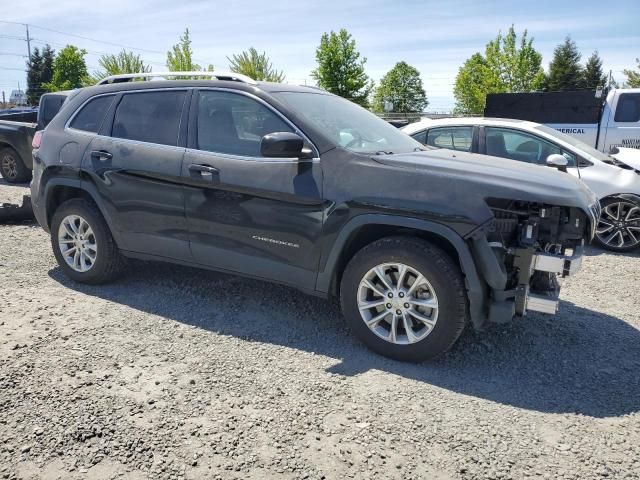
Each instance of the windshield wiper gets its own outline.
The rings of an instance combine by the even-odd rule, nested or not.
[[[391,155],[394,153],[390,151],[386,151],[380,150],[372,153],[375,155]]]

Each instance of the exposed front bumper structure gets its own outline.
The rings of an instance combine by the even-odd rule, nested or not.
[[[537,272],[541,272],[563,278],[575,274],[581,269],[584,250],[584,246],[580,245],[569,255],[560,255],[540,252],[531,254],[529,249],[517,252],[519,271],[519,283],[516,289],[515,302],[515,313],[524,316],[529,311],[534,311],[551,314],[557,313],[559,302],[559,294],[560,288],[557,284],[545,292],[531,292],[530,280]]]

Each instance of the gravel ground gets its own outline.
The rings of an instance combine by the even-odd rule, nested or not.
[[[29,184],[8,184],[0,174],[0,205],[6,204],[22,205],[24,195],[30,195]]]
[[[565,281],[560,315],[553,317],[536,315],[478,334],[468,329],[453,351],[437,361],[420,365],[402,364],[373,355],[349,336],[336,305],[287,288],[220,274],[161,264],[134,263],[125,277],[109,286],[92,287],[71,283],[56,266],[47,235],[35,224],[0,225],[0,478],[84,479],[333,478],[419,479],[640,478],[640,255],[611,255],[592,249],[579,276]]]

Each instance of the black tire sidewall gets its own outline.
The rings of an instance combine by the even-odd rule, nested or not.
[[[341,301],[344,315],[354,335],[374,351],[388,357],[403,361],[418,362],[436,357],[450,348],[460,335],[466,321],[466,292],[459,270],[442,250],[432,247],[431,252],[439,257],[439,261],[433,262],[423,256],[425,252],[419,249],[394,246],[379,248],[370,251],[362,251],[353,258],[346,270],[341,283]],[[432,332],[424,339],[414,344],[402,345],[395,345],[379,337],[367,327],[360,314],[357,304],[357,292],[360,281],[369,270],[379,264],[396,262],[405,264],[418,270],[434,288],[439,303],[438,319]],[[440,261],[448,261],[448,268],[442,268]]]
[[[2,176],[8,183],[15,184],[23,183],[28,182],[31,178],[31,170],[26,167],[20,156],[13,148],[9,147],[4,148],[0,149],[0,172]],[[11,155],[15,161],[17,173],[16,177],[12,178],[8,177],[3,169],[2,161],[3,157],[8,154]]]
[[[640,248],[640,243],[634,246],[626,247],[616,247],[608,245],[598,237],[597,233],[594,237],[595,243],[605,250],[613,252],[621,253],[633,251]],[[630,200],[622,200],[614,198],[609,198],[601,201],[601,208],[603,209],[607,206],[611,204],[618,203],[622,201],[629,203],[636,203]],[[637,203],[636,206],[640,207]]]
[[[77,282],[93,284],[102,283],[107,275],[111,259],[109,257],[112,253],[109,247],[112,241],[105,221],[95,207],[85,200],[79,199],[73,199],[62,204],[54,214],[51,223],[51,242],[54,254],[58,263],[68,277]],[[58,238],[58,229],[63,219],[69,215],[77,215],[85,219],[92,229],[97,243],[97,254],[95,264],[86,272],[77,272],[68,265],[63,257],[59,247]]]

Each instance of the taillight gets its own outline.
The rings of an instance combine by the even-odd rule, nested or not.
[[[33,137],[32,142],[32,148],[36,149],[40,148],[43,130],[38,130],[40,131],[36,131]]]

